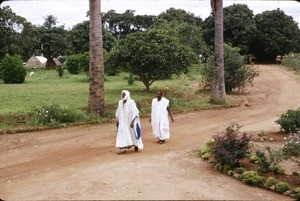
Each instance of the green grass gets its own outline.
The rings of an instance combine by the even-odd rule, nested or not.
[[[8,116],[24,116],[30,113],[34,107],[54,104],[67,106],[75,110],[83,110],[87,107],[88,101],[88,90],[89,88],[87,75],[83,74],[75,75],[71,75],[65,70],[63,77],[59,77],[57,71],[51,71],[38,69],[32,77],[29,76],[29,70],[24,84],[8,84],[0,83],[0,130],[14,125],[13,120]],[[133,85],[128,85],[127,80],[123,79],[129,74],[123,73],[117,76],[105,76],[105,102],[107,115],[113,117],[116,109],[117,103],[120,98],[120,94],[123,89],[128,89],[131,93],[131,98],[136,101],[142,116],[149,115],[151,107],[151,101],[156,95],[156,91],[159,89],[166,91],[166,97],[170,99],[173,112],[188,111],[207,108],[229,106],[235,105],[233,99],[229,97],[226,105],[214,105],[209,103],[210,93],[199,92],[201,88],[197,84],[201,81],[200,66],[193,66],[187,75],[173,76],[172,79],[157,81],[150,87],[150,91],[146,91],[146,89],[141,82],[135,81]],[[5,125],[2,121],[6,121]]]

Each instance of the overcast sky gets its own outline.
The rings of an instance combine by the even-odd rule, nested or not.
[[[32,23],[36,25],[42,25],[44,21],[44,17],[48,15],[54,15],[57,19],[60,25],[65,25],[66,28],[70,28],[74,25],[88,19],[85,14],[88,10],[88,0],[15,0],[13,1],[7,1],[1,4],[1,6],[10,6],[15,13],[25,18]],[[171,7],[185,10],[188,12],[193,13],[197,16],[201,17],[203,20],[209,16],[211,8],[210,7],[210,0],[102,0],[102,12],[106,12],[113,9],[118,13],[124,13],[127,9],[134,10],[136,15],[144,14],[149,15],[157,15],[165,11]],[[224,0],[224,7],[234,4],[247,4],[249,8],[253,11],[255,15],[267,10],[273,10],[279,8],[285,12],[285,14],[293,17],[300,28],[300,3],[295,1],[284,1],[276,0],[272,1],[250,0]]]

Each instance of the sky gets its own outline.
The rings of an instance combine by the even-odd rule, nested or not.
[[[86,13],[89,9],[88,0],[15,0],[11,1],[6,1],[0,5],[2,6],[10,6],[15,13],[25,18],[33,24],[38,25],[42,25],[46,16],[53,15],[57,18],[58,25],[64,25],[67,29],[71,29],[76,24],[88,20]],[[124,13],[127,9],[135,10],[135,15],[158,15],[163,12],[172,7],[178,9],[182,9],[202,18],[203,20],[209,16],[211,11],[210,0],[101,0],[101,11],[106,12],[110,10],[116,10],[117,13]],[[279,8],[287,15],[292,16],[300,28],[300,3],[295,1],[277,0],[269,0],[265,1],[259,0],[223,0],[223,7],[224,7],[234,4],[247,4],[249,8],[254,12],[254,15],[261,13],[267,10],[273,10]]]

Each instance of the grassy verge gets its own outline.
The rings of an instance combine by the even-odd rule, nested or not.
[[[88,102],[88,80],[87,75],[83,74],[77,75],[72,75],[65,71],[64,77],[59,77],[57,71],[48,71],[39,69],[35,71],[34,75],[30,77],[28,73],[24,84],[6,84],[0,83],[0,131],[14,129],[14,128],[39,127],[38,123],[30,118],[35,108],[42,107],[55,104],[55,105],[68,107],[77,112],[84,112]],[[214,105],[209,103],[210,93],[201,92],[201,88],[200,84],[201,80],[200,70],[201,66],[192,66],[188,75],[175,76],[168,80],[155,81],[148,92],[141,82],[136,81],[130,86],[125,78],[129,76],[125,72],[117,76],[105,76],[105,94],[106,116],[103,118],[87,116],[75,123],[86,123],[106,121],[114,117],[117,102],[120,98],[120,92],[124,89],[131,91],[131,98],[136,101],[142,116],[149,115],[151,107],[151,101],[155,96],[158,89],[166,90],[166,97],[170,99],[173,112],[190,111],[198,109],[233,106],[235,102],[233,97],[228,96],[226,105]]]

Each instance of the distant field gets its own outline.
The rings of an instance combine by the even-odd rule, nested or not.
[[[34,75],[30,77],[28,72],[24,84],[8,84],[0,83],[0,116],[11,115],[23,115],[30,112],[34,106],[41,106],[53,104],[63,105],[80,110],[87,108],[88,98],[88,79],[86,74],[74,75],[70,74],[65,70],[64,77],[59,78],[57,71],[39,70],[35,71]],[[107,107],[106,112],[113,114],[118,100],[120,99],[120,94],[121,90],[126,89],[131,92],[131,96],[137,103],[142,115],[149,114],[151,100],[156,94],[156,90],[162,89],[167,91],[167,97],[171,100],[173,111],[183,111],[203,108],[216,107],[209,103],[209,94],[205,93],[200,93],[198,84],[201,80],[201,76],[199,70],[200,66],[194,66],[188,75],[174,76],[171,80],[156,81],[151,87],[151,91],[147,92],[141,82],[135,81],[133,85],[128,85],[128,81],[123,78],[129,75],[125,73],[113,77],[109,76],[105,76],[105,103]],[[229,100],[228,105],[234,104]]]

